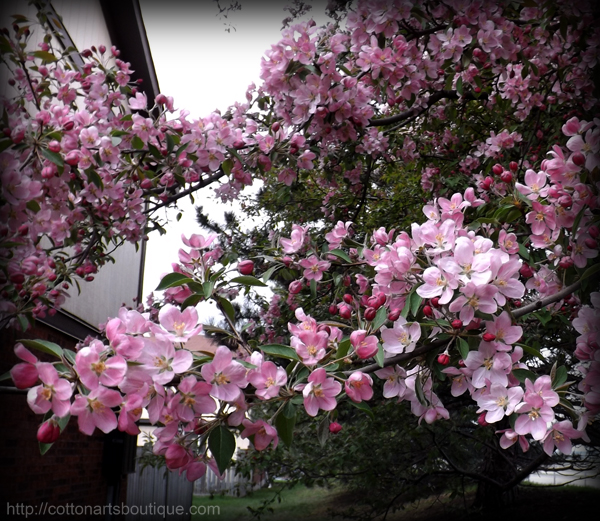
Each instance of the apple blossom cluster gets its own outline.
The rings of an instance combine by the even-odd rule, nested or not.
[[[248,90],[247,102],[201,119],[189,119],[185,110],[175,118],[173,100],[161,94],[152,102],[130,82],[130,66],[102,48],[83,52],[84,68],[73,69],[49,42],[17,62],[13,83],[19,95],[3,104],[7,127],[1,145],[2,175],[0,241],[8,253],[0,259],[0,286],[3,316],[40,316],[59,307],[75,277],[90,278],[120,241],[140,241],[153,223],[153,211],[224,177],[217,193],[226,200],[260,177],[290,187],[309,171],[324,195],[324,215],[331,216],[338,197],[359,194],[390,165],[399,162],[423,171],[422,185],[434,195],[423,207],[423,219],[404,231],[379,228],[365,238],[347,218],[317,233],[306,223],[294,223],[279,241],[260,279],[248,258],[232,269],[216,234],[184,236],[173,270],[158,285],[167,304],[148,313],[124,309],[106,323],[103,339],[88,339],[72,352],[49,342],[24,340],[14,348],[20,361],[10,373],[34,412],[46,415],[37,436],[42,443],[53,443],[72,415],[83,434],[117,429],[137,435],[143,413],[155,428],[154,452],[193,481],[210,469],[221,476],[235,451],[234,431],[251,440],[258,451],[292,441],[294,424],[300,408],[310,417],[331,414],[342,399],[366,410],[381,379],[384,397],[407,403],[420,423],[450,418],[443,396],[470,396],[482,426],[495,425],[503,448],[518,442],[525,451],[532,442],[568,453],[573,439],[586,439],[585,423],[598,412],[598,292],[585,306],[597,264],[600,119],[569,112],[596,107],[590,74],[600,37],[585,2],[562,4],[556,15],[543,8],[500,6],[496,2],[394,3],[364,0],[348,16],[345,29],[299,24],[287,29],[262,62],[262,86]],[[571,350],[581,363],[576,367],[540,365],[554,346],[529,346],[530,331],[552,319],[581,334]],[[257,320],[240,330],[232,300],[266,284],[275,270],[287,271],[291,281],[285,290],[278,289]],[[214,301],[228,326],[215,329],[237,349],[220,346],[213,352],[192,352],[186,346],[201,330],[196,304]],[[466,111],[471,100],[480,111],[503,116],[464,142],[456,108]],[[526,133],[530,118],[551,106],[557,109],[562,137]],[[462,176],[459,189],[442,192],[437,188],[449,156]],[[267,401],[279,406],[271,417],[260,416]],[[38,359],[29,349],[39,350],[59,360]],[[26,44],[27,34],[18,29],[15,40]],[[578,20],[560,29],[563,15]],[[281,311],[286,305],[295,313],[293,322]],[[0,35],[6,45],[21,49],[11,38]],[[539,150],[525,145],[537,138]]]
[[[0,233],[3,255],[0,283],[2,321],[26,328],[33,318],[56,312],[77,280],[91,280],[120,242],[143,240],[149,230],[162,224],[153,212],[203,187],[223,179],[216,192],[223,199],[235,198],[253,179],[274,177],[287,187],[310,174],[323,194],[323,215],[332,216],[339,210],[339,198],[358,195],[383,174],[386,164],[401,161],[423,172],[423,188],[439,188],[441,164],[431,164],[430,157],[458,157],[460,172],[475,175],[482,199],[515,187],[479,172],[491,159],[523,142],[523,132],[506,130],[507,121],[494,121],[465,144],[460,126],[452,122],[458,108],[464,112],[472,101],[484,111],[514,114],[525,130],[533,113],[554,107],[590,109],[595,105],[591,70],[595,65],[600,33],[587,2],[563,2],[555,9],[505,5],[494,2],[387,2],[362,0],[347,17],[345,29],[332,24],[320,29],[312,23],[297,24],[285,30],[280,41],[262,59],[261,86],[249,88],[246,102],[233,104],[226,112],[193,120],[185,110],[174,118],[174,99],[161,94],[151,101],[131,79],[130,65],[119,57],[119,50],[100,47],[81,51],[82,67],[74,67],[48,36],[37,50],[28,49],[30,24],[20,19],[0,36],[4,49],[9,49],[14,96],[2,102],[4,129],[0,144],[1,184]],[[556,228],[548,203],[566,210],[568,220],[587,196],[571,178],[570,163],[564,173],[545,169],[556,190],[533,200],[536,243],[553,242]],[[597,147],[597,134],[574,128],[570,151]],[[578,234],[572,257],[589,255],[585,234]],[[338,152],[351,144],[352,160]],[[531,174],[524,180],[528,191],[534,182]],[[412,130],[417,123],[422,130],[422,139]]]

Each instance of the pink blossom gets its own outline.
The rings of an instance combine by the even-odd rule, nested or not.
[[[125,359],[118,355],[110,357],[101,356],[97,350],[90,347],[84,347],[77,353],[75,367],[82,383],[90,390],[94,389],[101,384],[106,387],[115,387],[121,384],[127,371],[127,365]]]
[[[70,384],[66,379],[59,378],[58,373],[54,366],[49,363],[38,362],[37,368],[42,385],[31,388],[28,392],[27,397],[28,404],[33,411],[38,414],[43,414],[52,409],[55,415],[59,417],[63,417],[67,415],[70,407],[70,398],[72,394],[72,389]]]
[[[177,389],[178,391],[173,398],[174,402],[173,407],[178,419],[185,422],[190,422],[196,417],[206,414],[213,413],[216,409],[216,405],[214,400],[210,395],[213,386],[203,381],[198,381],[194,375],[190,375],[183,378]]]
[[[367,336],[366,330],[354,330],[350,336],[350,341],[356,353],[360,359],[367,359],[374,356],[378,351],[378,341],[376,336],[372,335]]]
[[[226,401],[234,401],[240,393],[240,389],[246,387],[247,383],[246,378],[246,370],[239,362],[233,361],[233,356],[231,351],[225,346],[219,346],[215,354],[212,362],[203,365],[201,369],[201,373],[206,382],[212,384],[211,394],[217,398]]]
[[[318,368],[309,375],[308,380],[308,384],[303,388],[304,404],[306,411],[309,416],[316,416],[320,409],[328,411],[335,409],[337,403],[335,398],[340,392],[342,387],[340,383],[333,378],[328,378],[324,368]]]
[[[198,317],[197,310],[190,306],[181,311],[178,307],[168,304],[160,310],[158,318],[162,329],[158,328],[152,328],[155,333],[160,333],[173,342],[186,342],[192,337],[198,335],[202,330],[202,325],[198,323]]]
[[[328,261],[320,261],[315,255],[311,255],[308,259],[304,259],[299,263],[304,269],[303,275],[306,280],[313,280],[320,281],[323,277],[323,273],[328,270],[331,265]]]
[[[310,331],[301,331],[291,338],[291,345],[296,351],[305,365],[311,366],[316,364],[325,356],[328,339],[327,333],[323,331],[318,332],[308,330]]]
[[[260,451],[266,449],[273,442],[273,450],[278,446],[278,437],[276,429],[263,420],[258,420],[254,423],[247,419],[243,421],[244,429],[241,434],[241,438],[249,438],[254,435],[253,442],[255,449]]]
[[[508,312],[504,311],[501,315],[494,317],[494,321],[486,321],[486,332],[495,336],[495,342],[501,342],[508,346],[510,346],[521,339],[523,331],[521,326],[512,326],[512,321]],[[496,349],[502,349],[498,345]]]
[[[392,398],[397,396],[402,398],[406,389],[406,386],[404,381],[406,377],[406,371],[400,365],[396,365],[393,367],[388,367],[375,371],[375,373],[380,379],[385,380],[383,391],[383,396],[386,398]]]
[[[381,327],[381,336],[383,343],[383,347],[387,354],[397,354],[407,352],[411,352],[415,349],[416,343],[419,339],[421,335],[421,331],[419,323],[415,322],[409,324],[404,317],[399,317],[394,323],[392,329],[385,326]]]
[[[460,290],[463,295],[454,300],[449,306],[449,310],[454,313],[459,312],[460,319],[465,325],[473,320],[475,311],[480,310],[485,313],[494,313],[497,309],[497,305],[494,298],[498,290],[495,286],[488,284],[477,286],[472,281]]]
[[[580,438],[582,433],[574,428],[570,420],[564,420],[553,424],[551,428],[547,433],[543,440],[543,448],[548,456],[552,456],[555,446],[563,454],[567,455],[572,453],[572,446],[571,439]]]
[[[14,348],[15,354],[25,363],[19,363],[12,368],[10,372],[12,379],[18,389],[26,389],[31,387],[38,381],[38,370],[37,366],[38,360],[35,356],[20,343],[17,343]]]
[[[367,374],[363,373],[360,371],[354,371],[348,378],[345,383],[345,389],[346,393],[351,400],[358,403],[364,400],[367,401],[371,399],[373,395],[373,391],[372,386],[373,382],[371,377]]]
[[[143,364],[143,368],[152,378],[155,383],[160,384],[167,384],[172,380],[175,374],[180,374],[187,370],[191,366],[193,359],[191,352],[181,349],[176,351],[171,341],[163,337],[150,337],[144,339],[144,349],[137,361]]]
[[[285,385],[287,381],[287,375],[285,369],[278,367],[271,361],[267,361],[262,363],[259,369],[252,371],[248,374],[248,382],[256,388],[256,395],[265,400],[278,396],[281,386]]]
[[[285,254],[290,254],[295,253],[301,249],[304,244],[306,233],[305,228],[295,224],[292,227],[291,239],[284,238],[280,238],[279,242]]]
[[[505,416],[509,416],[520,402],[523,395],[523,390],[520,386],[508,388],[499,384],[492,384],[488,392],[481,395],[477,402],[479,406],[478,413],[486,411],[485,420],[489,423],[495,423]]]
[[[78,417],[79,430],[85,434],[92,435],[96,427],[105,433],[107,433],[115,429],[118,424],[116,416],[112,408],[121,404],[122,400],[120,393],[114,390],[108,389],[100,385],[86,396],[81,395],[77,395],[70,409],[71,414]]]

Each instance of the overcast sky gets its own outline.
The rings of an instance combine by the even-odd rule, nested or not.
[[[190,118],[203,117],[217,109],[223,112],[236,101],[243,101],[249,83],[260,83],[260,60],[266,50],[280,39],[282,20],[289,14],[283,10],[289,0],[239,0],[243,10],[231,13],[226,19],[218,16],[217,2],[206,0],[197,1],[171,0],[167,1],[139,0],[161,92],[174,98],[176,108],[184,108],[190,111]],[[166,236],[151,235],[148,246],[143,295],[147,295],[158,285],[161,275],[171,271],[171,263],[177,261],[177,251],[181,247],[180,236],[199,232],[192,205],[186,199],[182,220],[175,222],[176,211],[170,213],[171,222]],[[212,190],[208,187],[196,199],[196,204],[211,208],[213,218],[220,219],[225,208],[210,203]],[[325,0],[307,2],[313,5],[313,17],[320,26],[327,21],[324,15]],[[221,6],[229,5],[229,0],[221,0]]]

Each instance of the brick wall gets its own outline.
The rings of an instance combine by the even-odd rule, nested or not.
[[[69,424],[58,440],[44,456],[40,456],[36,433],[43,416],[34,414],[26,403],[26,392],[0,390],[0,519],[24,519],[23,515],[16,515],[15,510],[8,507],[20,504],[35,506],[45,503],[55,506],[71,504],[78,505],[105,505],[107,500],[108,484],[103,472],[103,458],[106,436],[98,429],[91,437],[79,433],[76,418],[72,418]],[[0,334],[0,374],[3,374],[19,361],[13,353],[15,338],[37,338],[54,342],[64,347],[74,348],[75,341],[43,324],[26,333],[3,330]],[[126,494],[126,479],[121,479],[117,485],[120,489],[120,501],[125,502]],[[31,519],[57,519],[57,517],[33,515]],[[68,516],[69,520],[79,516]],[[1,383],[12,385],[11,381]],[[33,353],[40,358],[38,352]],[[16,516],[6,516],[12,513]]]

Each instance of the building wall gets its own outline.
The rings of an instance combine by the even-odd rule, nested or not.
[[[77,420],[74,416],[60,438],[44,456],[40,455],[36,433],[43,417],[33,413],[26,402],[26,391],[19,391],[13,388],[0,387],[0,500],[0,519],[24,519],[12,508],[21,505],[37,507],[43,504],[50,506],[78,505],[101,506],[106,504],[110,485],[104,470],[110,454],[106,454],[107,437],[97,429],[93,436],[82,435],[78,430]],[[0,374],[5,374],[19,359],[14,355],[13,347],[18,339],[27,338],[46,340],[59,344],[63,348],[74,348],[75,340],[40,323],[33,329],[25,333],[8,330],[2,331],[0,341]],[[120,501],[126,502],[126,474],[121,474],[118,484]],[[34,351],[37,358],[52,361],[42,354]],[[34,519],[57,519],[56,516],[46,515]]]

